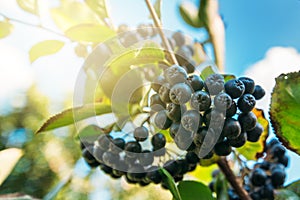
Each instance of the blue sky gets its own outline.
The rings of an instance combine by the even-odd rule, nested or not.
[[[247,1],[225,0],[219,0],[220,13],[224,19],[226,26],[226,71],[231,73],[242,74],[247,67],[262,59],[269,48],[276,46],[293,47],[300,51],[300,1],[296,0],[257,0]],[[142,21],[151,22],[148,18],[148,12],[143,1],[129,1],[111,0],[110,3],[112,10],[112,16],[115,24],[124,23],[124,22],[133,26],[138,24]],[[165,28],[173,30],[184,30],[185,33],[196,38],[201,38],[203,34],[201,30],[192,28],[186,25],[180,17],[178,10],[178,5],[183,1],[177,0],[163,1],[163,23]],[[191,0],[198,5],[198,0]]]

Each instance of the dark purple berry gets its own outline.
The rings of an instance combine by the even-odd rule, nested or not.
[[[215,95],[221,92],[224,88],[224,82],[225,84],[224,77],[222,75],[218,74],[213,74],[209,76],[208,76],[205,81],[205,87],[207,92],[212,95]]]
[[[150,99],[150,107],[152,111],[157,112],[166,108],[166,104],[163,102],[162,101],[160,98],[159,94],[155,94],[151,96]]]
[[[261,124],[260,123],[256,123],[256,124],[255,128],[249,131],[247,131],[247,140],[251,142],[257,142],[259,139],[264,130]]]
[[[229,142],[230,146],[237,148],[242,147],[244,144],[245,146],[245,144],[247,140],[247,134],[244,132],[242,132],[238,137],[230,139],[228,139],[228,144]]]
[[[249,131],[255,128],[257,122],[257,118],[255,114],[252,112],[248,112],[250,113],[242,113],[238,116],[238,120],[242,128],[242,131]]]
[[[192,95],[191,100],[191,106],[195,109],[201,111],[205,111],[209,109],[211,105],[211,99],[208,93],[204,91],[197,91]]]
[[[245,77],[240,77],[238,80],[242,81],[245,87],[245,91],[244,94],[252,94],[254,91],[255,83],[251,78]]]
[[[222,111],[225,110],[229,109],[232,103],[232,100],[230,96],[226,93],[224,93],[222,92],[215,96],[214,100],[214,104],[217,109]]]
[[[191,75],[187,78],[187,82],[189,85],[193,90],[193,91],[197,91],[202,90],[204,86],[204,82],[203,81],[200,77],[201,76],[197,75],[193,74],[195,75]]]
[[[264,170],[263,170],[259,168],[255,168],[252,173],[250,178],[251,182],[254,186],[263,186],[265,183],[267,179],[267,175]]]
[[[215,145],[214,150],[215,153],[220,156],[226,156],[230,154],[232,150],[232,149],[227,140],[224,141],[219,143],[218,143]]]
[[[170,96],[169,97],[170,89],[170,84],[168,83],[163,84],[160,88],[159,91],[159,93],[158,91],[161,100],[165,103],[171,103]]]
[[[245,90],[245,86],[244,84],[241,80],[233,79],[228,81],[225,84],[225,89],[226,93],[230,95],[232,99],[238,98],[243,95],[243,94]]]
[[[145,141],[148,137],[149,133],[147,128],[143,126],[135,128],[134,133],[134,138],[138,141]]]
[[[157,128],[162,129],[164,130],[169,128],[171,126],[172,122],[168,117],[166,111],[164,110],[159,111],[157,114],[156,114],[154,119],[154,123]]]
[[[230,109],[229,107],[226,111],[226,117],[232,117],[236,114],[237,110],[237,106],[235,102],[233,100],[232,103],[230,107]]]
[[[237,103],[238,107],[241,111],[245,113],[249,112],[255,107],[256,101],[253,95],[249,94],[244,94],[246,95],[241,96],[239,99]]]
[[[256,85],[254,91],[252,95],[254,96],[256,100],[258,100],[262,99],[265,95],[265,91],[260,85]]]
[[[222,131],[222,135],[228,138],[235,138],[239,136],[241,132],[241,128],[240,124],[236,119],[232,118],[227,118],[225,121],[224,126]]]
[[[196,132],[201,125],[203,121],[203,119],[201,115],[198,111],[194,110],[187,110],[183,115],[181,119],[181,124],[185,130],[192,132]]]
[[[183,67],[176,65],[174,65],[168,68],[164,71],[164,76],[167,81],[170,85],[174,85],[178,83],[184,83],[186,80],[188,76],[187,77],[187,73]]]
[[[171,89],[169,93],[170,100],[175,104],[177,104],[179,105],[187,103],[191,98],[192,92],[191,88],[186,84],[184,83],[176,83]]]
[[[154,149],[154,150],[158,150],[164,147],[165,147],[166,144],[166,140],[165,136],[161,133],[156,133],[156,134],[152,136],[151,143]]]

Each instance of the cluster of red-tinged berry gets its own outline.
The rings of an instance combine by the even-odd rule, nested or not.
[[[274,190],[282,187],[285,181],[286,176],[285,169],[288,166],[289,158],[286,154],[286,150],[275,138],[267,144],[265,149],[266,155],[263,160],[256,163],[251,171],[246,174],[243,178],[244,189],[249,193],[250,197],[254,200],[274,200]],[[230,200],[241,200],[239,196],[235,192],[231,187],[228,191],[228,195]],[[213,173],[214,180],[209,184],[210,189],[214,192],[215,190],[215,183],[216,173]]]

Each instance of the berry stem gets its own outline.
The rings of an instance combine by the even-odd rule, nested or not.
[[[52,33],[61,37],[63,37],[73,42],[70,38],[67,37],[63,34],[55,31],[51,29],[38,24],[34,24],[27,22],[17,19],[13,18],[7,16],[2,13],[0,13],[0,16],[4,17],[2,18],[9,20],[7,21],[12,21],[18,23],[29,26],[41,29],[46,31]]]
[[[167,50],[171,60],[174,64],[178,64],[177,60],[174,54],[170,44],[162,29],[162,24],[153,6],[150,1],[151,0],[145,0],[146,3],[151,15],[155,25],[158,29],[159,34],[162,40],[163,44]]]
[[[247,193],[241,186],[238,182],[235,175],[234,174],[229,165],[227,159],[226,161],[226,157],[224,158],[220,158],[217,162],[218,165],[221,170],[224,174],[231,185],[235,191],[239,196],[241,199],[246,200],[252,200],[250,196]]]

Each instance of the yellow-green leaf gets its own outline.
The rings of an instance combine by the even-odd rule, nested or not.
[[[133,47],[127,48],[121,51],[121,52],[110,59],[105,63],[105,66],[110,66],[114,74],[119,75],[124,73],[128,71],[129,70],[131,65],[135,65],[140,66],[144,64],[154,63],[155,62],[164,61],[165,59],[165,55],[163,49],[159,48],[155,43],[151,42],[147,42],[141,47]]]
[[[55,23],[61,30],[65,31],[70,28],[77,25],[82,24],[90,23],[91,24],[98,24],[105,25],[89,7],[86,3],[75,1],[61,1],[61,5],[58,7],[53,8],[50,10],[51,16]]]
[[[104,21],[104,19],[109,17],[109,16],[107,8],[107,4],[106,0],[85,0],[86,3],[90,8],[91,9],[100,17],[100,19]]]
[[[72,27],[65,32],[66,36],[73,40],[74,40],[82,42],[90,42],[99,43],[104,41],[111,37],[115,36],[116,33],[114,31],[107,27],[102,25],[96,24],[82,24]]]
[[[295,73],[283,74],[276,78],[276,85],[273,90],[271,102],[270,115],[271,119],[271,123],[274,129],[275,133],[280,140],[286,147],[300,155],[300,125],[299,127],[300,119],[300,72],[293,72]]]
[[[264,130],[258,142],[251,142],[247,141],[245,145],[240,148],[237,148],[237,151],[249,160],[255,160],[263,156],[263,153],[266,142],[266,140],[269,134],[269,123],[267,119],[265,117],[263,110],[254,108],[252,111],[255,114],[257,118],[259,123],[263,126]]]
[[[99,103],[94,103],[96,104],[90,104],[79,107],[71,108],[64,111],[49,118],[35,133],[39,133],[52,130],[58,128],[73,124],[77,121],[78,121],[91,117],[98,115],[109,113],[111,112],[111,105]]]
[[[20,149],[14,148],[11,148],[7,149],[0,151],[0,164],[1,162],[0,169],[0,185],[2,184],[9,175],[14,168],[17,163],[22,156],[23,155],[23,151]]]
[[[18,5],[19,5],[20,8],[27,12],[34,14],[38,14],[38,7],[37,5],[38,1],[36,0],[16,0]]]
[[[156,2],[154,4],[154,8],[158,17],[159,17],[160,20],[161,18],[161,12],[162,4],[162,0],[156,0]]]
[[[13,27],[14,26],[7,21],[1,21],[0,24],[0,38],[2,38],[6,37],[10,34],[11,34]]]
[[[43,56],[45,56],[53,54],[57,52],[64,46],[64,42],[56,40],[47,40],[36,44],[31,48],[29,52],[30,60],[32,62],[33,62],[39,58]]]
[[[197,165],[196,169],[192,172],[189,173],[189,175],[194,176],[198,180],[206,184],[209,184],[212,180],[212,172],[217,169],[218,169],[218,166],[215,164],[211,164],[213,165],[202,167],[204,166]]]

